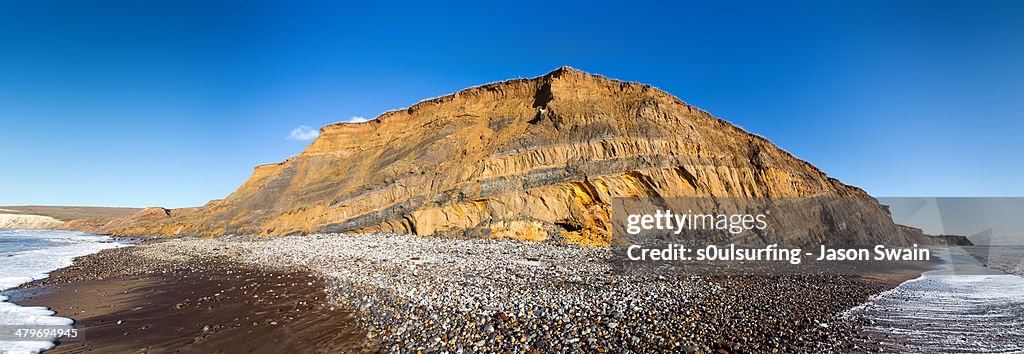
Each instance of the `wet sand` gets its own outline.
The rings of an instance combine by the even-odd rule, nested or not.
[[[860,275],[858,278],[866,282],[881,285],[881,289],[889,289],[894,288],[907,281],[920,277],[923,272],[936,269],[939,263],[935,262],[925,264],[912,262],[906,262],[899,265],[885,268],[879,267],[873,270],[876,272]]]
[[[352,311],[333,306],[326,300],[323,279],[301,272],[279,272],[258,270],[223,260],[192,261],[181,264],[140,259],[131,255],[132,249],[116,249],[79,259],[74,266],[55,272],[48,278],[6,293],[13,302],[23,305],[51,307],[60,316],[74,318],[83,340],[60,343],[47,353],[215,352],[230,353],[337,352],[361,352],[367,335],[356,327]]]

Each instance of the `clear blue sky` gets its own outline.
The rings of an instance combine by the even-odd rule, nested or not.
[[[287,138],[301,124],[315,128],[356,116],[367,117],[470,86],[517,77],[535,77],[564,64],[619,79],[652,84],[766,138],[845,182],[881,196],[1024,196],[1024,138],[1024,1],[982,1],[837,1],[658,4],[633,1],[617,3],[548,1],[502,5],[480,2],[457,4],[336,4],[305,2],[127,1],[0,1],[0,205],[28,204],[184,207],[226,196],[247,178],[256,164],[280,161],[299,152],[308,142]]]

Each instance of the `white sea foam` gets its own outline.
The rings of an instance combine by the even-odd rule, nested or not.
[[[121,246],[109,237],[76,232],[41,230],[0,230],[0,291],[10,289],[31,281],[47,277],[49,272],[71,265],[74,258],[107,249]],[[66,318],[53,316],[54,312],[44,307],[23,307],[7,301],[8,297],[0,295],[0,325],[71,325],[73,320]],[[36,353],[53,347],[55,343],[48,341],[0,341],[0,353]]]
[[[893,289],[874,296],[869,303],[850,310],[848,314],[863,316],[871,320],[864,328],[864,333],[886,351],[902,351],[940,353],[946,352],[967,353],[1024,353],[1024,278],[976,265],[968,265],[963,260],[969,257],[966,253],[954,251],[942,257],[948,262],[942,269],[926,272],[919,278],[908,281]]]

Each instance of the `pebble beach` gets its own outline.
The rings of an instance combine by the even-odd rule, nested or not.
[[[617,272],[610,249],[505,240],[457,240],[388,234],[334,234],[271,238],[164,239],[141,242],[132,247],[109,250],[78,259],[75,265],[52,274],[49,278],[25,285],[22,292],[37,288],[63,289],[69,284],[113,282],[128,277],[150,277],[171,272],[176,278],[192,276],[219,280],[209,284],[208,294],[192,292],[185,300],[168,299],[168,307],[188,307],[217,299],[242,284],[254,289],[267,282],[266,275],[312,281],[292,281],[276,291],[239,293],[235,299],[262,300],[269,306],[281,301],[295,301],[295,306],[284,310],[292,320],[320,316],[317,322],[334,321],[319,329],[341,328],[332,339],[332,351],[454,353],[483,352],[792,352],[860,350],[850,328],[858,322],[840,314],[894,285],[893,280],[884,281],[841,275],[742,276],[699,276],[671,271]],[[202,315],[187,327],[201,337],[225,328],[241,330],[289,321],[272,315],[254,322],[233,313],[218,323],[203,324]],[[310,333],[313,338],[296,337],[295,342],[323,340],[323,332]],[[146,349],[144,336],[134,346]],[[280,295],[302,293],[302,299]],[[221,279],[226,271],[236,279]],[[258,307],[244,311],[265,312]],[[38,303],[52,302],[43,296]]]

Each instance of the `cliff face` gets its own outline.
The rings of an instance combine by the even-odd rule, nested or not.
[[[279,235],[324,232],[395,232],[422,235],[451,235],[542,240],[554,238],[572,243],[601,244],[611,243],[610,206],[613,197],[648,196],[794,197],[811,196],[856,197],[875,201],[861,190],[843,184],[768,142],[648,85],[613,80],[562,67],[542,77],[514,80],[476,87],[417,104],[405,110],[389,112],[365,123],[343,123],[322,127],[320,136],[299,155],[280,163],[256,167],[253,175],[230,196],[178,215],[123,226],[112,232],[122,235],[209,235],[234,234]],[[873,210],[871,218],[888,216],[877,203],[865,206]]]
[[[947,245],[954,246],[975,246],[966,236],[956,235],[936,235],[932,237],[939,239],[943,243]]]
[[[0,213],[0,229],[54,229],[62,225],[63,222],[48,216],[38,215],[12,214],[10,213]]]
[[[107,234],[119,231],[128,232],[133,225],[147,224],[148,225],[161,221],[171,216],[171,210],[158,207],[143,208],[134,213],[111,219],[77,219],[66,222],[57,229],[63,230],[69,230],[100,234]]]

